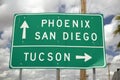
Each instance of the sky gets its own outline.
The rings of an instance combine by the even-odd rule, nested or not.
[[[0,0],[0,80],[18,80],[19,70],[16,69],[16,70],[9,69],[9,60],[10,52],[11,40],[13,21],[13,17],[15,13],[44,13],[48,12],[65,13],[80,13],[80,0]],[[112,63],[110,68],[111,70],[111,78],[113,74],[120,65],[120,54],[119,50],[117,50],[116,46],[117,44],[120,40],[120,35],[113,36],[113,31],[118,27],[116,26],[120,24],[120,21],[116,21],[113,16],[120,15],[120,8],[119,6],[120,0],[87,0],[87,13],[100,13],[104,15],[104,24],[105,22],[104,29],[105,34],[106,52],[106,56],[107,62],[111,62]],[[23,72],[23,80],[55,80],[56,78],[56,70],[36,69],[24,69]],[[79,70],[63,70],[65,69],[61,70],[61,80],[78,80],[79,78]],[[99,68],[101,69],[97,69],[97,75],[98,80],[106,80],[107,78],[108,73],[107,72],[107,68]],[[89,75],[88,80],[92,80],[92,75],[89,74],[92,74],[92,70],[90,69],[91,70],[87,70],[87,74]],[[104,70],[105,72],[102,71]],[[105,75],[104,77],[102,76]]]

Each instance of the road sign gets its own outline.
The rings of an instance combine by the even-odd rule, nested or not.
[[[103,19],[102,15],[98,14],[62,14],[54,13],[56,14],[51,14],[47,13],[49,14],[16,14],[14,18],[13,36],[12,41],[11,54],[10,67],[13,68],[77,68],[81,69],[92,68],[103,67],[106,65],[105,56],[104,34],[103,27]]]

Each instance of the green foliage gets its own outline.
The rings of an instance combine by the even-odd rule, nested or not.
[[[118,34],[120,35],[120,25],[118,25],[117,28],[113,33],[115,36]],[[120,20],[120,15],[119,15],[115,17],[115,20]],[[120,45],[120,41],[117,46],[119,49]]]
[[[112,33],[115,34],[115,35],[119,33],[120,35],[120,25],[118,25],[117,29]]]

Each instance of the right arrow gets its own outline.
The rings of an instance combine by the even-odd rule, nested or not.
[[[89,61],[92,57],[86,53],[84,53],[84,56],[76,55],[76,59],[84,59],[85,62]]]

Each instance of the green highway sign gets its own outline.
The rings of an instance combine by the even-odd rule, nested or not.
[[[12,40],[11,54],[10,61],[10,68],[73,68],[84,69],[91,68],[104,67],[106,66],[105,51],[104,35],[103,24],[103,16],[100,14],[64,14],[54,13],[34,14],[30,13],[32,14],[15,14],[14,18],[14,22]]]

